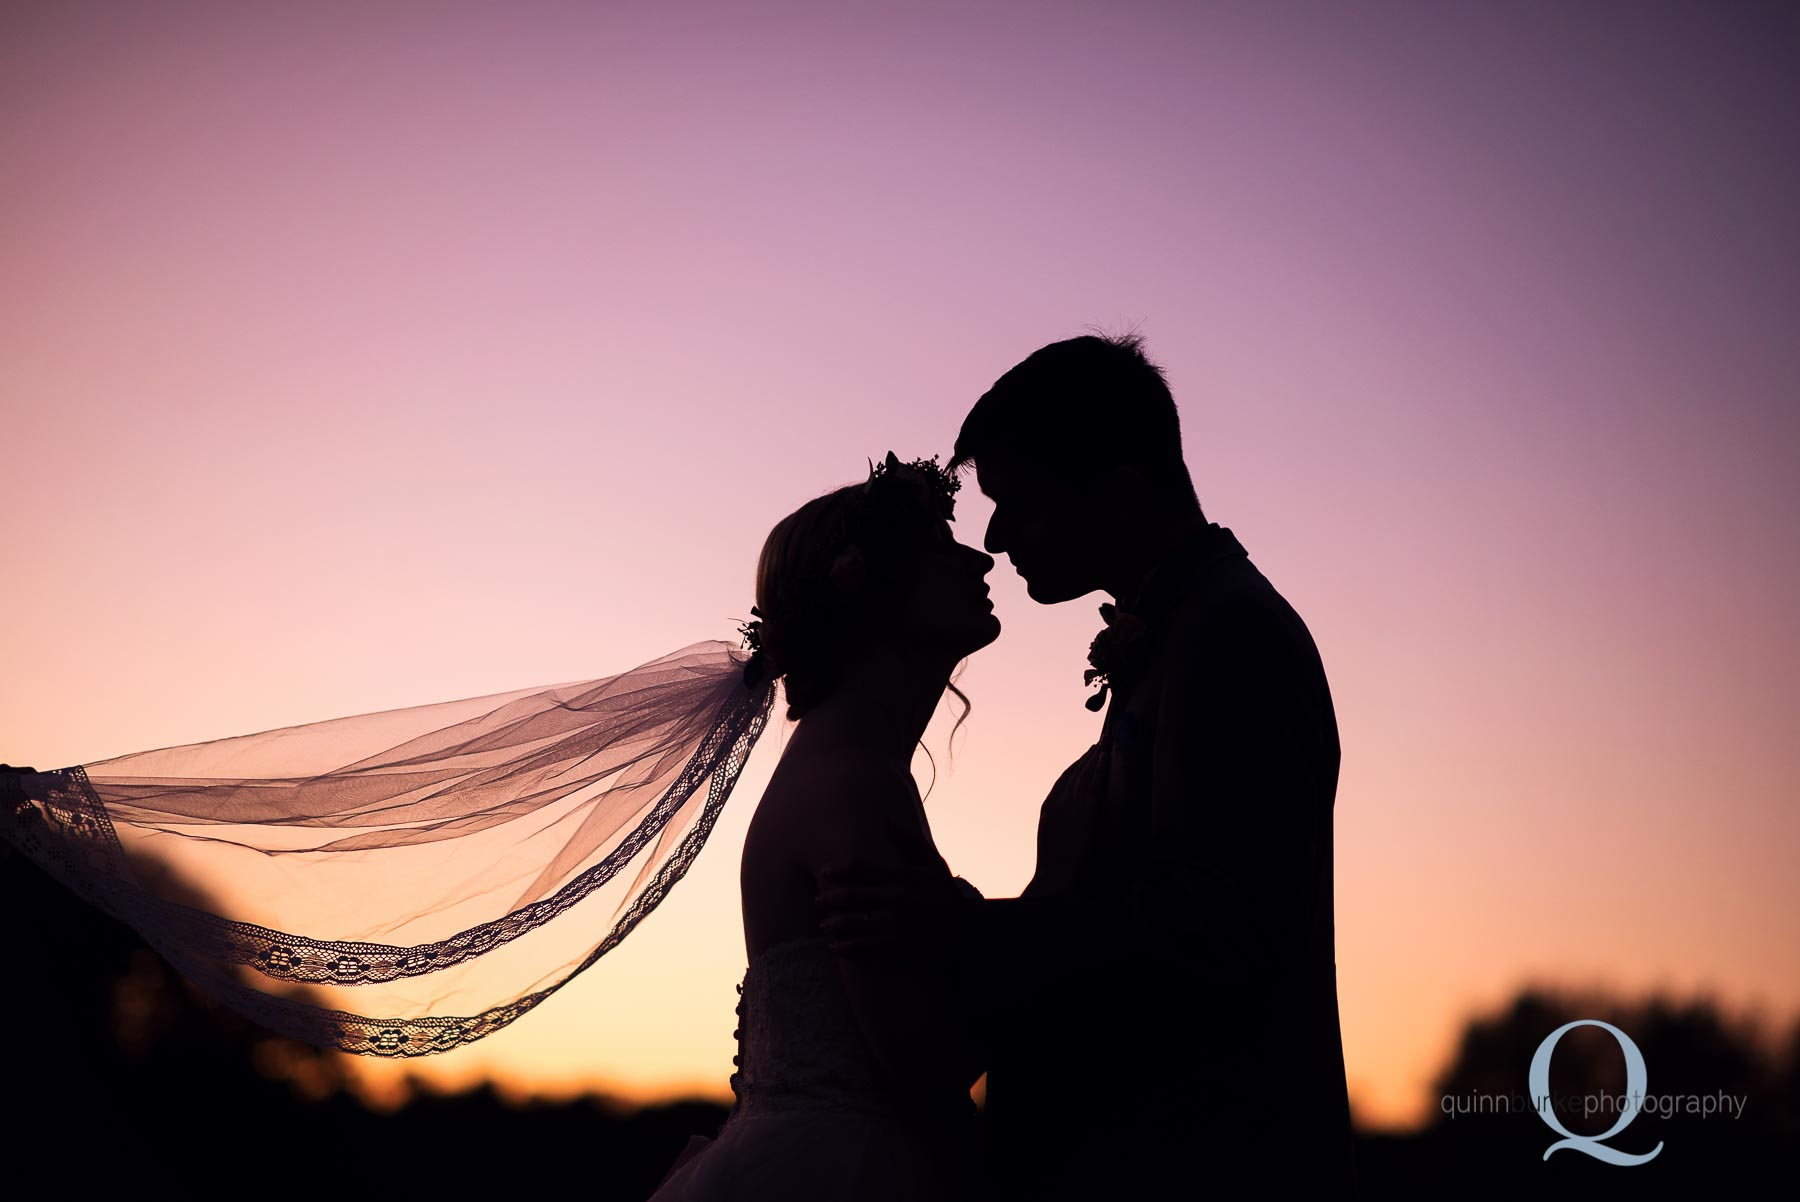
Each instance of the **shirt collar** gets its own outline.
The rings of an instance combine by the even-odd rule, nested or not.
[[[1123,607],[1129,612],[1150,619],[1163,614],[1181,593],[1183,585],[1203,569],[1221,560],[1235,556],[1247,557],[1246,551],[1230,529],[1213,522],[1196,523],[1147,575],[1130,604]]]

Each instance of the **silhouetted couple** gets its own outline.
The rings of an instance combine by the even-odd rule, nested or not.
[[[1332,814],[1341,754],[1330,691],[1310,632],[1228,529],[1206,520],[1183,460],[1174,398],[1137,339],[1087,336],[1045,346],[1003,375],[967,415],[949,468],[888,458],[863,481],[811,501],[774,527],[759,558],[749,678],[781,677],[794,730],[748,830],[741,879],[748,966],[741,988],[736,1106],[716,1139],[695,1138],[655,1195],[666,1200],[1243,1196],[1350,1196],[1356,1188],[1335,987]],[[1039,604],[1110,594],[1086,670],[1105,714],[1098,739],[1058,780],[1040,811],[1036,874],[1019,898],[984,898],[938,855],[909,766],[913,753],[959,662],[1000,634],[983,578],[996,561],[953,538],[948,521],[963,465],[996,507],[983,541],[989,554],[1006,554]],[[976,1114],[969,1090],[987,1072],[986,1113]],[[1079,648],[1047,649],[1082,671]]]

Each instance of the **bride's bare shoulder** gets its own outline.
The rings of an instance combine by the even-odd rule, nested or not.
[[[784,757],[765,790],[752,820],[746,849],[777,842],[789,856],[797,853],[810,862],[837,863],[847,854],[873,857],[905,830],[916,803],[916,787],[909,776],[886,770],[867,758],[827,749],[800,757]]]

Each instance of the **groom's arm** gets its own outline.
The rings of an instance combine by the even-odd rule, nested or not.
[[[1152,1092],[1183,1082],[1190,1088],[1189,1118],[1212,1146],[1269,1165],[1269,1181],[1314,1193],[1301,1179],[1313,1174],[1333,1175],[1346,1152],[1347,1117],[1335,1128],[1344,1099],[1332,926],[1332,814],[1339,760],[1336,726],[1318,654],[1297,615],[1271,590],[1243,598],[1176,633],[1175,648],[1195,688],[1173,683],[1157,715],[1150,776],[1148,835],[1121,920],[1122,974],[1132,985],[1135,1021],[1119,1030],[1118,1053],[1137,1063],[1157,1063],[1160,1077],[1143,1083]]]
[[[1318,652],[1298,615],[1272,590],[1258,590],[1171,631],[1169,682],[1156,712],[1144,870],[1133,874],[1128,927],[1141,939],[1200,958],[1224,972],[1285,970],[1300,953],[1323,888],[1329,888],[1331,814],[1340,762],[1336,725]]]
[[[1329,691],[1311,636],[1284,600],[1270,590],[1237,601],[1206,626],[1182,632],[1180,653],[1198,687],[1172,688],[1156,719],[1144,870],[1136,875],[1121,922],[1125,978],[1133,985],[1133,1023],[1117,1025],[1119,1056],[1158,1067],[1140,1088],[1151,1093],[1186,1086],[1191,1104],[1183,1113],[1211,1147],[1268,1166],[1270,1184],[1303,1195],[1344,1188],[1352,1158],[1338,1017],[1332,902],[1332,820],[1340,755]]]

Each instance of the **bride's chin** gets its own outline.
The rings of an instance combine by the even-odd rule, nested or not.
[[[933,643],[941,651],[949,653],[959,660],[967,657],[995,642],[1001,631],[1001,623],[995,615],[988,613],[972,621],[965,627],[942,631]]]
[[[971,640],[971,644],[964,653],[966,655],[985,647],[996,641],[1002,629],[1002,625],[996,615],[988,613]]]

